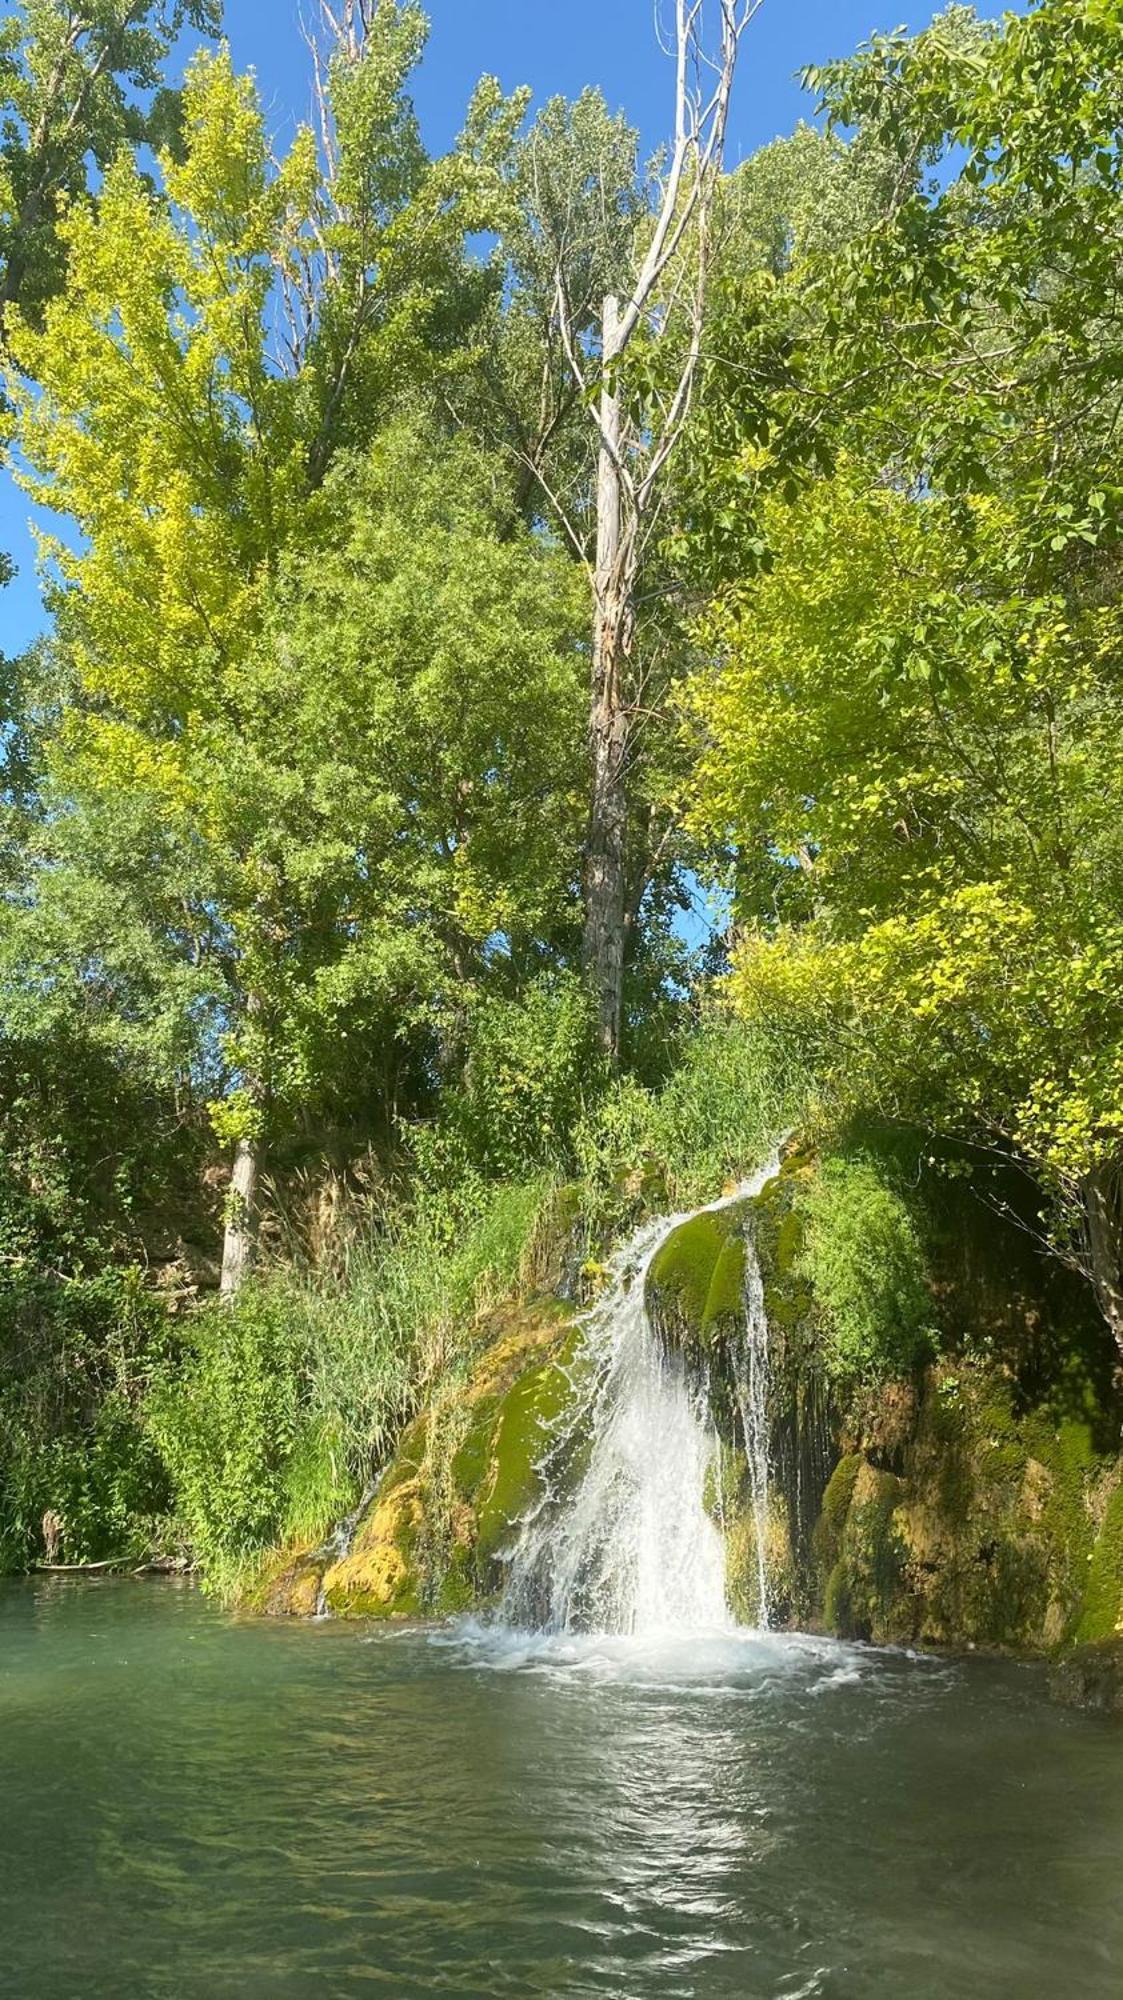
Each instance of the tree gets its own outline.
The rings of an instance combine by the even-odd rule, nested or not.
[[[622,116],[611,114],[600,92],[589,88],[573,101],[551,98],[513,142],[502,168],[502,189],[496,212],[500,232],[494,258],[498,279],[481,331],[474,367],[455,390],[454,419],[479,433],[490,447],[507,453],[516,467],[521,504],[528,519],[550,519],[580,561],[590,554],[594,543],[596,448],[567,352],[567,339],[587,353],[599,342],[605,295],[622,290],[651,201],[640,163],[638,135]],[[558,270],[563,270],[568,320],[558,313]]]
[[[491,99],[451,162],[430,164],[406,143],[411,123],[401,93],[417,48],[415,9],[381,8],[357,60],[338,50],[331,71],[337,153],[325,187],[311,133],[300,133],[287,160],[274,168],[250,84],[234,76],[227,56],[197,58],[186,79],[183,157],[164,153],[158,191],[125,153],[108,167],[96,207],[77,207],[61,229],[69,261],[67,291],[47,307],[42,328],[14,327],[13,353],[38,390],[11,383],[36,494],[80,528],[82,549],[54,548],[58,633],[70,681],[52,746],[57,785],[81,813],[127,796],[141,809],[152,873],[144,923],[175,962],[222,969],[209,988],[221,1013],[226,1087],[215,1123],[236,1154],[224,1283],[234,1290],[251,1255],[261,1146],[272,1123],[289,1115],[315,1066],[296,1020],[330,960],[367,949],[375,831],[328,812],[328,780],[302,820],[291,800],[300,757],[285,774],[270,757],[291,704],[294,657],[277,677],[275,606],[290,553],[321,533],[318,492],[346,493],[330,480],[333,457],[367,438],[409,388],[429,383],[454,339],[442,277],[465,266],[464,235],[476,225]],[[504,658],[523,668],[543,632],[555,636],[564,594],[551,585],[546,617],[503,638]],[[408,905],[382,881],[383,906],[410,932]],[[281,287],[306,313],[277,318]],[[383,766],[373,744],[371,782]]]
[[[321,0],[321,33],[309,36],[322,184],[311,225],[284,277],[283,367],[302,376],[307,403],[308,473],[312,485],[324,477],[335,450],[369,441],[389,404],[427,384],[437,402],[465,371],[498,288],[498,274],[488,262],[466,253],[468,242],[496,228],[502,176],[526,104],[525,93],[506,100],[494,80],[484,77],[469,105],[463,130],[449,155],[432,160],[425,149],[407,85],[428,41],[428,22],[412,0],[347,0],[335,7]]]
[[[1123,1346],[1123,1023],[1120,1019],[1118,796],[1119,671],[1116,299],[1121,238],[1117,148],[1118,28],[1113,9],[1047,3],[985,31],[959,7],[913,43],[891,37],[826,79],[831,105],[899,165],[876,225],[818,268],[819,325],[774,408],[788,421],[758,452],[767,474],[795,444],[805,455],[796,508],[777,490],[765,503],[757,573],[733,578],[711,632],[717,665],[694,689],[695,714],[704,732],[698,825],[735,848],[741,940],[733,989],[743,1007],[779,1013],[845,1103],[865,1102],[1019,1158],[1042,1186],[1051,1245],[1090,1277],[1106,1318]],[[923,186],[923,170],[953,146],[965,150],[950,181]]]
[[[510,253],[526,274],[519,293],[538,323],[542,392],[537,425],[524,426],[520,453],[588,571],[594,606],[589,733],[592,784],[584,869],[584,959],[596,1001],[600,1043],[613,1060],[619,1058],[629,903],[628,802],[630,767],[642,702],[635,655],[639,576],[661,517],[664,475],[686,423],[702,347],[712,217],[740,39],[760,0],[720,0],[713,30],[703,0],[678,0],[675,18],[675,128],[664,174],[653,201],[626,176],[633,157],[631,136],[588,96],[568,114],[548,106],[524,152],[522,219],[511,228]],[[544,453],[571,410],[583,417],[596,462],[595,482],[577,507],[550,477]],[[560,348],[571,382],[559,393],[555,363]],[[588,146],[593,134],[600,140],[600,158]]]
[[[183,25],[216,34],[220,25],[217,0],[24,0],[8,7],[0,28],[0,83],[4,98],[3,134],[0,143],[0,350],[11,305],[18,304],[29,319],[40,322],[46,301],[60,289],[65,275],[65,252],[58,228],[69,204],[87,192],[90,159],[103,172],[123,147],[167,143],[174,135],[178,111],[177,94],[163,86],[163,65]]]

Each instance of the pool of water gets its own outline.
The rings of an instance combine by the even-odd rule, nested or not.
[[[715,1633],[680,1643],[522,1640],[475,1629],[386,1633],[336,1625],[272,1625],[227,1618],[187,1586],[116,1582],[0,1586],[0,1993],[22,2000],[213,2000],[213,1996],[594,1996],[865,2000],[1118,2000],[1123,1988],[1123,1731],[1052,1708],[1037,1669],[972,1660],[953,1663],[806,1641]]]

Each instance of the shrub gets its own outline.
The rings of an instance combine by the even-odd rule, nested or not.
[[[932,1304],[921,1237],[912,1213],[872,1156],[828,1157],[796,1201],[806,1229],[800,1268],[812,1286],[826,1329],[825,1359],[829,1370],[837,1379],[878,1381],[913,1368],[931,1344]]]
[[[689,1208],[717,1196],[724,1186],[764,1160],[770,1148],[798,1118],[808,1091],[804,1080],[765,1033],[715,1014],[685,1043],[681,1059],[660,1092],[649,1091],[624,1078],[578,1126],[574,1141],[584,1211],[593,1239],[622,1230],[639,1207]]]
[[[224,1581],[244,1558],[284,1537],[287,1498],[286,1473],[302,1439],[301,1355],[282,1287],[248,1286],[233,1306],[213,1304],[198,1312],[191,1329],[193,1352],[185,1367],[153,1392],[149,1424],[173,1481],[178,1508],[193,1549],[213,1577]]]
[[[60,1559],[74,1563],[143,1556],[151,1551],[157,1520],[170,1505],[166,1473],[144,1427],[144,1401],[153,1371],[166,1357],[174,1337],[167,1313],[136,1270],[109,1270],[95,1277],[67,1277],[18,1263],[0,1281],[0,1570],[22,1570],[43,1555],[41,1523],[48,1510],[60,1517]]]
[[[517,999],[491,995],[478,1001],[470,1016],[459,1082],[447,1091],[439,1122],[418,1136],[416,1150],[419,1173],[428,1186],[449,1185],[476,1174],[484,1179],[514,1181],[551,1168],[567,1172],[572,1164],[572,1135],[589,1105],[598,1102],[608,1084],[607,1066],[596,1045],[592,1005],[585,985],[575,974],[560,972],[537,979]]]

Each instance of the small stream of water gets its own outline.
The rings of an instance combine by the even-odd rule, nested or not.
[[[769,1507],[771,1482],[769,1393],[770,1381],[770,1338],[761,1263],[750,1235],[745,1238],[744,1330],[732,1353],[739,1411],[749,1476],[755,1534],[758,1625],[768,1630],[772,1613],[768,1568]]]

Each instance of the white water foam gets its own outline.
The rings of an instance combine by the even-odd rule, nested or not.
[[[455,1652],[462,1664],[510,1674],[527,1674],[564,1683],[645,1688],[662,1693],[690,1692],[698,1694],[763,1693],[783,1683],[800,1683],[812,1694],[856,1685],[889,1656],[875,1649],[806,1634],[757,1631],[729,1624],[717,1629],[639,1634],[521,1631],[468,1618],[431,1635],[431,1644]]]

